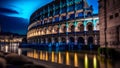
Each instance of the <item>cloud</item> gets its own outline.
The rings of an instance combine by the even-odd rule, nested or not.
[[[3,14],[1,13],[13,14],[19,14],[19,12],[18,12],[15,10],[14,10],[7,8],[0,8],[0,13]]]
[[[5,16],[0,14],[0,26],[2,27],[2,31],[7,32],[11,32],[21,34],[26,34],[27,30],[28,22],[30,22],[26,19],[17,17],[13,17]]]

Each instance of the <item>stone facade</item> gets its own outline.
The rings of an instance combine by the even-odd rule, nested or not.
[[[99,17],[100,21],[99,19],[100,25],[100,43],[101,47],[105,47],[105,40],[106,42],[106,46],[112,48],[120,48],[120,0],[99,0],[99,5],[100,3],[99,8]],[[105,38],[105,33],[106,35],[106,41]],[[106,34],[105,32],[106,30]]]
[[[44,6],[33,13],[31,17],[29,27],[28,25],[28,30],[27,37],[28,43],[41,44],[45,44],[49,45],[54,44],[58,45],[57,44],[61,45],[64,44],[81,45],[99,45],[99,19],[97,14],[93,14],[92,11],[92,6],[89,6],[86,1],[87,0],[56,0]]]

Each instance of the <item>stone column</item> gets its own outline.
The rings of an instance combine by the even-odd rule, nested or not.
[[[54,38],[52,36],[52,43],[54,43]]]
[[[67,35],[66,37],[66,43],[68,44],[69,43],[69,39]]]
[[[73,44],[77,45],[78,40],[77,42],[77,37],[76,35],[74,41],[76,42]]]
[[[84,31],[87,31],[87,26],[84,26]]]
[[[66,32],[69,32],[69,26],[67,21],[66,24]]]
[[[93,30],[96,30],[96,24],[97,26],[96,20],[93,20]]]
[[[62,20],[61,15],[59,15],[59,20]]]
[[[95,35],[94,42],[95,46],[96,45],[98,44],[97,35]]]
[[[87,31],[87,24],[85,20],[83,24],[84,24],[84,31]]]
[[[43,39],[41,39],[41,43],[43,43]]]
[[[48,39],[46,37],[46,45],[48,43]]]
[[[39,39],[38,37],[37,44],[39,44]]]
[[[52,21],[53,23],[55,19],[53,18],[55,17],[52,17]]]
[[[58,40],[60,44],[61,42],[61,38],[59,36]]]
[[[87,36],[85,34],[85,38],[84,42],[85,40],[85,45],[89,44],[87,42]]]
[[[76,11],[75,16],[76,17],[78,17],[78,13]]]
[[[69,19],[69,14],[67,12],[67,19]]]

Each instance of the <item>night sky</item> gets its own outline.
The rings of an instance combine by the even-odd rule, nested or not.
[[[11,32],[21,34],[25,34],[27,33],[27,29],[29,22],[30,15],[36,10],[42,6],[52,1],[53,0],[0,0],[0,25],[2,29],[2,31],[7,32]],[[94,11],[94,13],[98,13],[98,3],[97,1],[99,0],[87,0],[89,5],[93,5]]]

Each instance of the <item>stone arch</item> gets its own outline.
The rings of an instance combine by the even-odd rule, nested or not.
[[[43,39],[43,43],[46,43],[46,39],[44,37]]]
[[[74,43],[75,41],[74,37],[70,37],[69,40],[70,43]]]
[[[49,26],[48,29],[48,34],[51,34],[52,32],[52,26]]]
[[[48,43],[51,43],[52,42],[51,38],[48,38]]]
[[[66,38],[62,37],[61,40],[62,43],[66,43]]]
[[[55,43],[58,43],[59,41],[57,37],[54,38]]]
[[[88,45],[93,44],[94,43],[94,39],[91,35],[90,37],[88,37],[87,41]]]
[[[66,32],[66,28],[67,28],[65,24],[62,24],[61,27],[61,32],[65,33]]]
[[[53,27],[54,33],[59,33],[59,29],[58,25],[56,25]]]
[[[87,16],[91,16],[92,14],[93,13],[89,12],[88,11]]]
[[[41,38],[39,38],[39,42],[41,45]]]
[[[85,44],[84,39],[83,37],[78,37],[77,42],[78,40],[78,44],[83,44],[81,45]]]
[[[39,28],[38,33],[40,36],[41,34],[41,28]]]
[[[43,33],[46,34],[47,30],[47,28],[45,26],[43,29]]]
[[[71,32],[74,32],[75,31],[75,27],[73,23],[70,23],[68,28],[70,29],[67,31]]]
[[[93,31],[93,25],[90,21],[88,24],[87,22],[87,30],[89,31]]]
[[[84,31],[84,25],[81,23],[79,23],[78,26],[78,30],[80,31]]]
[[[96,29],[97,30],[99,30],[99,25],[100,27],[99,22],[97,22]]]

